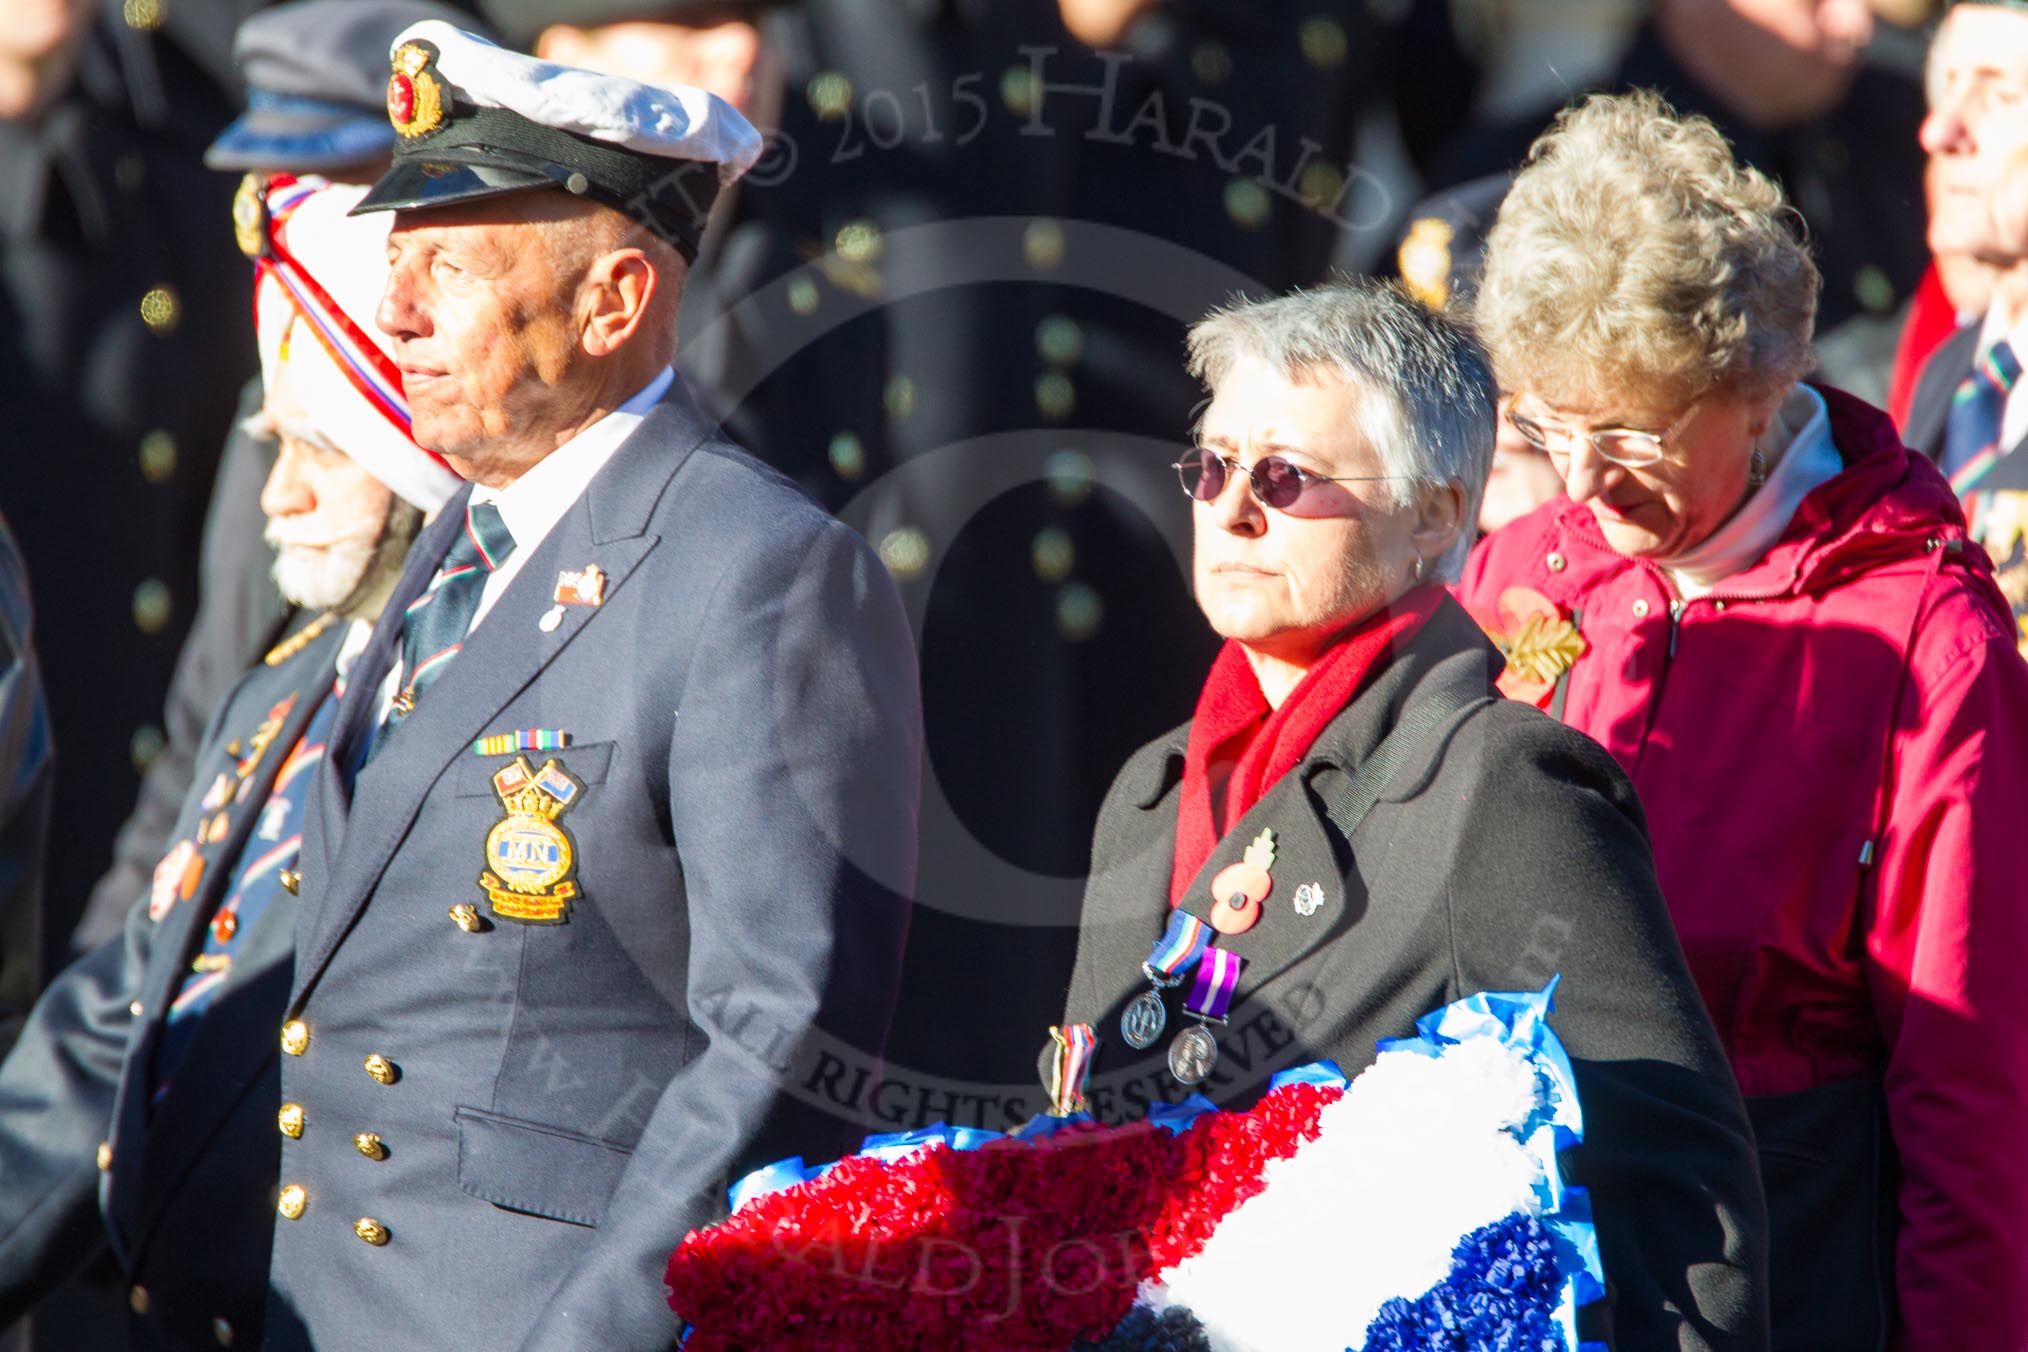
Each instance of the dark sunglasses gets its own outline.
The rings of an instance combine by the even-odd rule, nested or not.
[[[1265,506],[1284,511],[1295,504],[1313,482],[1381,481],[1409,476],[1323,476],[1303,469],[1278,455],[1263,456],[1245,471],[1235,458],[1224,456],[1206,446],[1193,447],[1173,466],[1187,495],[1197,501],[1212,502],[1222,494],[1232,472],[1243,472],[1250,483],[1255,497]]]

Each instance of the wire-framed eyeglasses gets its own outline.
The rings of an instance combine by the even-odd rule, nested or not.
[[[1196,501],[1211,503],[1221,495],[1232,473],[1242,473],[1250,483],[1254,496],[1265,506],[1283,511],[1293,506],[1313,483],[1378,481],[1408,477],[1396,475],[1358,476],[1325,476],[1304,469],[1274,453],[1260,458],[1249,468],[1243,467],[1236,458],[1221,454],[1210,447],[1195,446],[1173,464],[1186,495]]]
[[[1532,445],[1553,456],[1567,455],[1574,443],[1582,437],[1602,459],[1622,466],[1636,468],[1658,463],[1663,457],[1668,444],[1688,423],[1698,407],[1698,401],[1693,401],[1671,425],[1659,433],[1624,427],[1600,429],[1582,433],[1548,428],[1509,407],[1505,415],[1510,426]]]

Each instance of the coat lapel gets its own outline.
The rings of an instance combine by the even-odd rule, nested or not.
[[[306,892],[315,893],[332,874],[331,849],[343,836],[352,796],[351,771],[373,731],[378,710],[380,688],[395,659],[400,633],[400,616],[428,585],[463,521],[470,492],[469,485],[455,493],[413,543],[403,571],[364,648],[353,661],[347,675],[345,693],[327,745],[327,754],[315,769],[304,817],[304,836],[298,872],[308,881]],[[305,918],[313,912],[306,896],[298,912]]]
[[[648,414],[535,551],[398,733],[395,745],[359,773],[349,804],[334,797],[344,786],[321,774],[318,786],[327,806],[313,823],[325,837],[316,854],[325,873],[307,884],[299,931],[299,952],[290,1006],[296,1012],[365,905],[434,783],[488,725],[598,615],[595,608],[569,606],[560,625],[545,633],[537,622],[552,605],[558,571],[596,563],[606,573],[608,602],[657,541],[645,531],[650,512],[688,456],[711,430],[679,386]],[[345,754],[356,755],[378,712],[377,687],[392,662],[401,609],[391,600],[369,649],[376,659],[349,688],[341,721]],[[412,559],[402,589],[412,600],[418,567]],[[423,564],[424,585],[435,564]],[[462,499],[452,501],[462,521]]]
[[[295,700],[249,776],[252,786],[243,801],[235,797],[225,808],[229,824],[223,839],[202,848],[206,866],[195,895],[166,916],[147,968],[141,999],[150,1021],[131,1048],[115,1108],[117,1150],[107,1193],[107,1214],[120,1234],[132,1240],[143,1236],[162,1196],[150,1193],[146,1184],[178,1176],[152,1167],[156,1152],[165,1148],[184,1160],[206,1138],[231,1105],[211,1091],[170,1093],[157,1120],[149,1121],[149,1101],[153,1094],[155,1050],[176,988],[202,944],[209,920],[218,907],[281,769],[312,720],[332,682],[346,626],[337,623],[300,659],[308,676],[295,687]],[[273,959],[258,925],[241,960],[214,998],[215,1006],[227,1003],[235,989],[259,980]],[[257,1073],[260,1062],[238,1054],[214,1068],[231,1079]],[[213,775],[225,757],[218,747],[231,730],[228,724],[213,739],[213,755],[199,766],[200,776]],[[262,1022],[254,1032],[271,1050],[274,1045],[272,1022]],[[260,721],[269,710],[251,708],[237,717]],[[222,1020],[210,1009],[200,1030]],[[199,779],[190,792],[203,793],[209,780]],[[177,826],[185,833],[194,828],[186,816]],[[252,728],[237,732],[242,745],[248,741]],[[270,907],[262,921],[272,921],[278,908]],[[197,825],[215,814],[198,813]],[[185,1065],[197,1059],[185,1053]]]
[[[1911,404],[1902,438],[1907,445],[1934,460],[1941,460],[1949,410],[1957,387],[1970,372],[1981,326],[1974,323],[1960,327],[1924,363]]]
[[[142,1185],[133,1201],[131,1235],[144,1242],[157,1224],[174,1188],[238,1103],[278,1054],[275,1017],[288,992],[295,933],[293,907],[270,903],[256,923],[225,984],[216,993],[178,1067],[176,1081],[142,1138]]]

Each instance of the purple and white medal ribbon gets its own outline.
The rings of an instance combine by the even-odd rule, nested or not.
[[[1218,1058],[1216,1039],[1207,1026],[1210,1022],[1224,1023],[1245,958],[1215,947],[1207,947],[1198,963],[1192,991],[1184,1008],[1198,1022],[1185,1030],[1171,1043],[1168,1058],[1171,1075],[1186,1085],[1198,1084],[1210,1074]]]

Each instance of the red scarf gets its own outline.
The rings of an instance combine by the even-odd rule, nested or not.
[[[1241,645],[1228,639],[1215,660],[1199,698],[1186,749],[1171,886],[1171,905],[1178,904],[1227,827],[1241,819],[1288,771],[1300,763],[1324,728],[1347,706],[1358,691],[1428,620],[1447,595],[1441,586],[1420,586],[1360,622],[1314,663],[1278,709],[1270,710]],[[1212,762],[1232,766],[1220,816],[1213,813]]]

